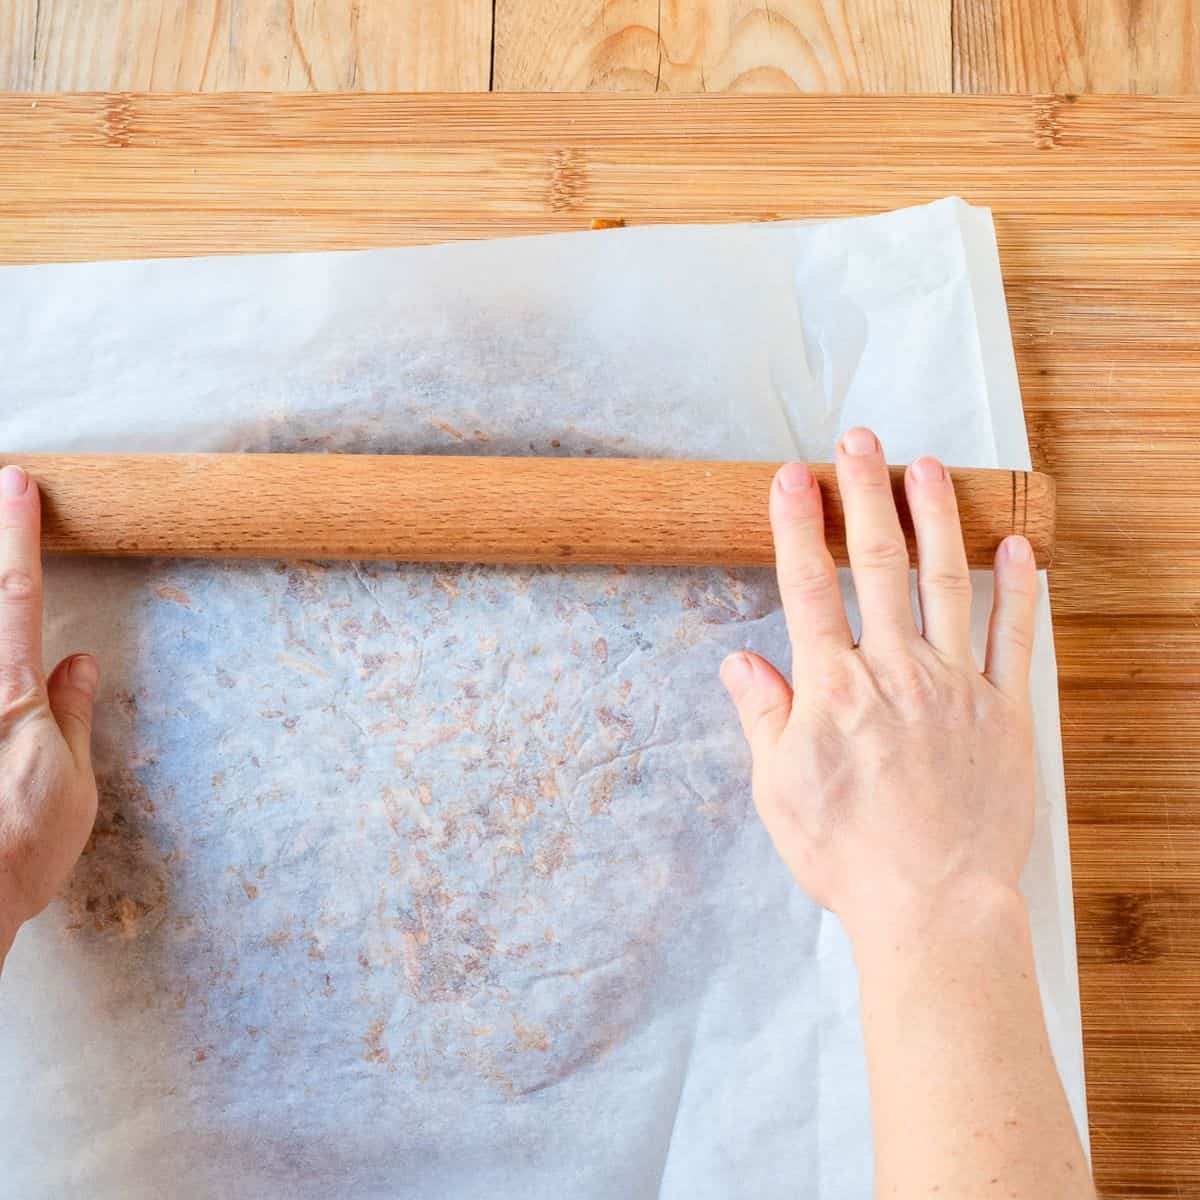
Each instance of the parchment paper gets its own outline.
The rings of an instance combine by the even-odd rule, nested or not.
[[[20,935],[0,987],[0,1152],[7,1194],[24,1197],[755,1197],[868,1197],[872,1162],[855,974],[843,929],[802,895],[777,860],[750,806],[748,757],[715,671],[725,653],[743,646],[789,662],[776,590],[769,571],[440,568],[383,565],[75,562],[49,568],[49,657],[90,647],[106,673],[95,746],[103,796],[95,837],[62,900]],[[958,465],[1029,466],[990,214],[951,200],[878,217],[812,224],[640,229],[388,251],[24,267],[0,270],[0,450],[367,451],[829,459],[839,430],[869,422],[897,462],[931,451]],[[1035,849],[1026,877],[1050,1037],[1082,1129],[1084,1096],[1054,660],[1044,587],[1034,681],[1041,781]],[[991,576],[978,575],[975,629],[981,645]]]

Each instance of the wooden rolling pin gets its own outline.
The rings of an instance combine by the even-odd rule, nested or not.
[[[43,491],[44,548],[53,553],[119,556],[344,559],[501,563],[771,564],[774,557],[766,503],[776,463],[678,460],[280,454],[189,455],[27,455],[6,459],[27,468]],[[1054,482],[1046,475],[1005,470],[961,469],[953,472],[969,562],[988,567],[999,542],[1011,532],[1029,537],[1039,566],[1049,565],[1054,541]],[[837,562],[846,563],[843,517],[831,465],[816,465],[815,472],[824,495],[828,542]],[[894,488],[910,545],[914,550],[900,468],[892,468]]]

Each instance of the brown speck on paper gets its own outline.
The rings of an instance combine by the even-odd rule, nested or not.
[[[615,733],[623,740],[628,740],[632,738],[634,733],[634,722],[630,714],[606,706],[595,710],[595,715],[602,725]]]
[[[545,1052],[549,1049],[549,1037],[545,1028],[539,1025],[525,1023],[518,1017],[514,1015],[513,1022],[514,1033],[520,1045],[527,1049]]]
[[[192,600],[189,594],[181,589],[164,583],[154,587],[154,594],[161,600],[170,602],[186,608],[191,608]]]
[[[442,884],[440,872],[434,867],[428,878],[415,881],[413,906],[400,914],[403,968],[409,991],[417,1000],[428,1003],[464,1000],[488,983],[491,972],[491,961],[497,940],[495,931],[482,923],[476,913],[461,906]]]
[[[431,417],[430,422],[432,425],[459,441],[466,441],[466,436],[463,432],[447,422]]]
[[[592,816],[602,816],[610,811],[613,799],[614,791],[619,781],[619,773],[614,769],[610,767],[604,769],[592,785],[589,800],[589,808]]]
[[[98,812],[94,828],[78,864],[64,890],[66,928],[75,932],[113,933],[125,940],[133,940],[160,921],[166,909],[170,863],[147,832],[157,810],[145,785],[129,769],[102,774],[98,780]]]
[[[532,867],[535,874],[548,877],[552,876],[566,865],[573,851],[573,839],[569,833],[564,832],[553,837],[535,852]]]
[[[383,1039],[386,1028],[386,1022],[382,1019],[377,1019],[371,1023],[363,1039],[363,1061],[376,1065],[386,1065],[390,1059],[389,1050],[383,1045]]]

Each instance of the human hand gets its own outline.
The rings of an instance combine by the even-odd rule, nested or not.
[[[940,463],[925,457],[908,468],[905,483],[919,550],[918,588],[924,632],[917,629],[910,598],[909,561],[881,448],[873,433],[856,428],[845,435],[837,451],[837,479],[845,511],[848,550],[862,619],[861,640],[854,645],[825,539],[820,491],[803,463],[782,467],[771,488],[770,505],[780,591],[793,651],[792,688],[772,665],[750,652],[728,656],[720,674],[737,707],[752,754],[755,805],[785,863],[814,900],[839,914],[855,942],[905,922],[921,922],[982,886],[1015,890],[1032,841],[1034,764],[1028,683],[1038,588],[1030,543],[1018,536],[1004,540],[995,559],[995,593],[984,672],[979,672],[970,643],[971,586],[952,483]]]
[[[91,722],[98,677],[97,661],[88,654],[65,658],[46,678],[42,665],[42,579],[40,559],[40,506],[37,485],[19,468],[7,467],[0,471],[0,965],[20,925],[41,911],[57,893],[81,854],[96,818],[97,792],[90,757]]]

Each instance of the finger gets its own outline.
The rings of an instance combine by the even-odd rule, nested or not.
[[[91,737],[95,697],[99,683],[99,669],[95,658],[88,654],[78,654],[63,660],[52,672],[47,682],[48,696],[51,710],[78,766],[86,771],[91,769]]]
[[[31,673],[40,681],[42,669],[42,588],[40,553],[40,507],[37,486],[22,468],[9,466],[0,471],[0,670],[17,674]]]
[[[798,682],[802,675],[799,665],[811,663],[812,659],[828,651],[851,647],[853,642],[839,588],[836,568],[825,542],[823,508],[819,486],[806,463],[789,463],[780,468],[772,484],[769,507],[775,547],[777,579],[793,652],[793,681]]]
[[[1032,548],[1024,537],[1010,536],[1001,543],[995,558],[995,595],[989,628],[985,673],[994,685],[1014,698],[1023,699],[1027,697],[1034,636],[1038,588]]]
[[[918,586],[924,638],[947,658],[962,662],[970,661],[972,653],[970,637],[971,583],[953,484],[948,472],[935,458],[925,457],[914,462],[906,472],[905,485],[918,547]]]
[[[843,436],[836,455],[837,476],[845,517],[847,550],[862,618],[863,641],[883,640],[892,641],[909,640],[917,636],[910,591],[908,552],[891,489],[890,477],[880,444],[874,434],[865,429],[852,429]]]
[[[758,655],[747,652],[737,652],[728,656],[722,663],[720,676],[736,707],[744,734],[756,760],[777,742],[785,727],[790,713],[792,694],[788,684],[776,669]]]

